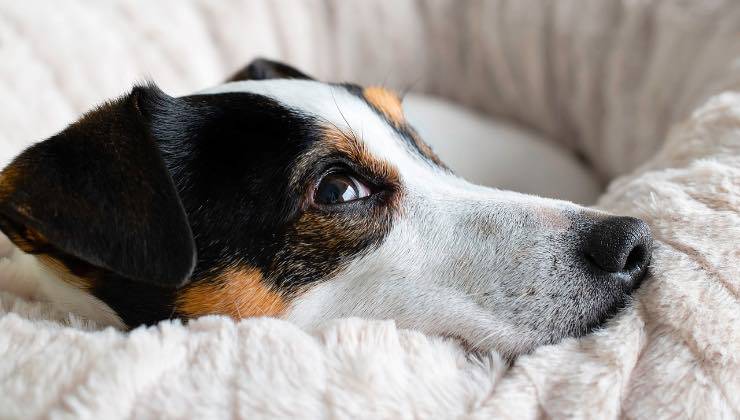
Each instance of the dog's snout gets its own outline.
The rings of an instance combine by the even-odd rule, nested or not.
[[[586,259],[593,269],[619,281],[623,282],[625,287],[631,289],[637,287],[647,268],[651,255],[652,241],[650,229],[644,221],[631,217],[608,217],[595,224],[587,234],[584,251]]]

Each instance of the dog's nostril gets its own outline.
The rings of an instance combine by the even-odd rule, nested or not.
[[[646,260],[646,250],[644,245],[640,244],[633,249],[629,254],[625,263],[624,271],[630,272],[637,269],[640,269]]]
[[[642,275],[647,267],[650,257],[652,241],[649,227],[644,221],[630,217],[610,217],[595,224],[587,235],[585,252],[587,260],[599,270],[629,283],[633,286]]]

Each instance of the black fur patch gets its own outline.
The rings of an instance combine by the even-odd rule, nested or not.
[[[237,72],[226,81],[228,82],[250,80],[283,79],[287,78],[294,79],[300,79],[313,80],[310,76],[286,64],[262,58],[258,58],[249,63],[248,65]]]

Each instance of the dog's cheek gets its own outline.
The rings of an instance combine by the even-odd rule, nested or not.
[[[186,318],[194,318],[200,316],[212,314],[226,315],[235,319],[257,316],[280,316],[285,310],[288,304],[288,299],[273,286],[266,282],[261,271],[255,267],[241,266],[226,269],[210,277],[198,280],[186,286],[178,293],[175,306],[177,313]]]
[[[302,293],[316,283],[332,277],[352,261],[377,248],[387,235],[391,225],[391,216],[387,209],[375,209],[359,214],[332,215],[315,212],[306,212],[286,234],[284,241],[285,245],[276,255],[270,268],[270,277],[279,288],[293,295]]]

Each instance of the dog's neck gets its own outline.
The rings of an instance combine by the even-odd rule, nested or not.
[[[101,326],[111,326],[121,329],[125,329],[125,325],[112,309],[95,297],[64,280],[62,275],[50,267],[42,263],[37,257],[25,253],[10,242],[4,234],[0,233],[0,291],[11,293],[27,300],[49,302],[57,309],[63,312],[73,313],[96,323]]]

